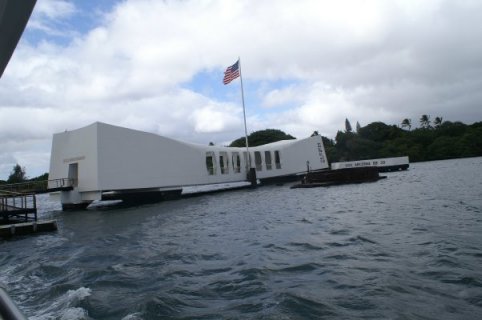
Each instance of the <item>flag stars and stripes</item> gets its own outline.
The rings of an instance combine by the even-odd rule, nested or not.
[[[228,67],[224,73],[223,84],[226,85],[230,83],[233,80],[239,77],[240,76],[239,69],[239,59],[236,63],[231,66]]]

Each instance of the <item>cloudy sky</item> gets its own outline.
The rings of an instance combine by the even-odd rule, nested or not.
[[[37,4],[21,40],[0,82],[0,179],[6,179],[16,162],[26,167],[27,175],[33,177],[48,171],[52,134],[81,127],[99,121],[203,144],[226,144],[244,134],[239,78],[226,86],[222,85],[223,71],[241,57],[248,127],[248,132],[275,127],[297,137],[307,137],[315,130],[332,139],[344,126],[345,117],[364,126],[376,120],[399,125],[404,118],[410,118],[416,127],[422,114],[468,124],[482,120],[482,1],[478,0],[271,0],[206,0],[143,0],[123,1],[93,0],[37,0]]]

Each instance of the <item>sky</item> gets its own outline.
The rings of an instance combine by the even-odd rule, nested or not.
[[[314,130],[333,139],[339,129],[343,131],[346,117],[354,128],[357,121],[362,127],[376,120],[399,126],[404,118],[411,119],[413,128],[418,126],[422,114],[470,124],[482,120],[482,0],[263,0],[131,0],[119,1],[97,0],[37,0],[32,16],[0,83],[0,180],[6,180],[15,163],[25,167],[27,176],[32,178],[48,171],[53,133],[76,129],[98,121],[153,133],[193,143],[225,145],[244,135],[243,111],[239,78],[227,85],[222,84],[224,71],[240,57],[248,132],[270,128],[280,129],[298,138],[308,137]]]

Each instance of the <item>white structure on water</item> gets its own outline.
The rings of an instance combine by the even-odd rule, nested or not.
[[[340,169],[352,168],[363,167],[377,167],[379,171],[384,172],[388,171],[392,171],[405,170],[409,168],[409,159],[407,155],[402,157],[385,158],[377,159],[361,160],[357,161],[343,162],[335,162],[331,164],[331,169],[335,170]]]
[[[121,199],[130,199],[134,196],[153,194],[160,196],[179,194],[185,186],[202,185],[231,182],[246,181],[249,169],[247,153],[245,148],[206,146],[182,142],[150,133],[110,125],[97,122],[80,129],[54,134],[52,145],[49,179],[71,178],[73,182],[73,191],[62,191],[61,200],[64,208],[86,206],[94,200]],[[321,135],[298,140],[285,140],[249,149],[252,165],[256,170],[256,177],[262,181],[291,177],[306,172],[308,167],[312,170],[327,169],[328,165]]]

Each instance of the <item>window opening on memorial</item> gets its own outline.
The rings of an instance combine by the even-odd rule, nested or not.
[[[215,175],[216,173],[215,160],[215,156],[214,152],[206,152],[206,167],[209,175]]]
[[[221,174],[228,174],[229,172],[228,160],[228,156],[227,152],[220,152],[219,155],[219,161]]]
[[[275,157],[275,165],[276,169],[281,169],[281,166],[280,155],[279,151],[274,151]]]
[[[261,153],[259,151],[255,151],[254,153],[255,159],[256,170],[258,171],[262,171],[262,162]]]
[[[267,170],[271,170],[272,169],[272,165],[271,152],[269,151],[265,151],[265,158],[266,168]]]
[[[240,156],[238,152],[233,152],[232,155],[232,160],[233,172],[236,173],[240,173],[241,163],[241,161]]]

